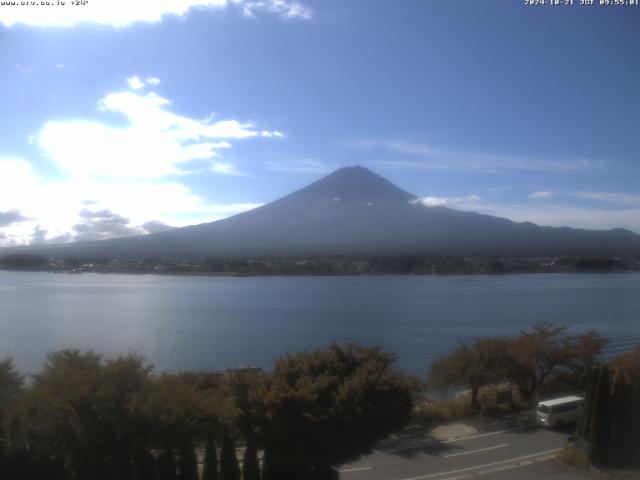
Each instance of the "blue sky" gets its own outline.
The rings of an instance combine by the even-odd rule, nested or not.
[[[0,241],[2,245],[100,239],[216,220],[278,198],[344,165],[363,164],[423,199],[424,206],[443,205],[547,225],[606,229],[619,226],[640,232],[640,6],[549,6],[527,6],[521,1],[355,0],[292,1],[288,0],[91,0],[84,6],[0,6]]]

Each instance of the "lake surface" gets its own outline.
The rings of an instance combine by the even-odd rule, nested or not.
[[[188,277],[84,274],[79,275],[0,271],[0,358],[12,356],[22,372],[37,372],[49,351],[65,348],[93,349],[106,355],[138,351],[160,371],[222,369],[248,363],[269,369],[275,356],[337,342],[353,341],[368,345],[382,345],[399,355],[398,367],[409,373],[422,375],[431,360],[454,347],[457,342],[474,336],[514,334],[540,320],[568,324],[574,333],[597,329],[612,339],[610,353],[627,349],[632,342],[640,342],[640,273],[574,274],[533,274],[490,276],[387,276],[329,277]]]

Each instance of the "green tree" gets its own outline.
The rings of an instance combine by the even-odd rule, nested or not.
[[[268,421],[266,435],[267,447],[273,453],[279,478],[305,478],[316,471],[353,460],[371,451],[378,441],[404,426],[409,420],[413,406],[413,384],[408,378],[391,369],[396,357],[378,347],[369,348],[353,345],[340,346],[332,343],[327,349],[289,355],[276,360],[267,399]]]

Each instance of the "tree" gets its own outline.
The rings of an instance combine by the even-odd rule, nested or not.
[[[493,339],[481,339],[475,338],[470,345],[462,343],[450,354],[442,356],[431,364],[427,377],[428,384],[432,387],[444,389],[454,386],[468,387],[471,392],[471,409],[479,409],[478,394],[481,387],[497,379],[495,371],[499,353],[499,344]]]
[[[267,399],[268,423],[265,431],[268,452],[273,455],[280,480],[289,477],[307,478],[311,472],[353,460],[371,451],[378,441],[404,426],[409,420],[413,406],[413,385],[411,380],[391,369],[396,357],[378,347],[369,348],[353,345],[340,346],[332,343],[327,349],[289,355],[276,360]]]
[[[606,366],[599,367],[591,412],[589,435],[589,458],[594,465],[601,466],[606,466],[608,456],[610,436],[610,421],[611,417],[610,404],[610,380],[609,371]]]
[[[613,360],[613,366],[618,374],[624,377],[627,382],[634,385],[640,386],[640,345],[632,351],[617,357]]]
[[[178,476],[179,480],[198,480],[197,463],[197,459],[194,448],[191,442],[186,441],[182,443],[179,454],[179,459],[178,464],[179,474]]]
[[[640,467],[640,402],[640,385],[628,382],[627,372],[618,366],[627,364],[629,353],[613,360],[610,367],[605,365],[592,369],[588,382],[587,394],[581,427],[578,432],[588,443],[588,457],[593,464],[600,467]]]
[[[270,447],[265,448],[263,457],[262,474],[262,480],[278,480],[278,475],[276,463],[274,455]]]
[[[22,390],[23,381],[23,377],[17,373],[13,365],[13,362],[11,358],[0,361],[0,470],[16,476],[24,467],[19,464],[18,451],[20,451],[20,446],[15,444],[11,436],[9,427],[12,422],[12,414],[15,409],[15,403]]]
[[[267,417],[265,400],[268,390],[269,381],[264,374],[244,373],[237,373],[227,377],[227,384],[231,405],[228,409],[228,420],[241,432],[245,439],[246,446],[243,458],[243,480],[257,480],[261,477],[257,455],[257,442],[264,442],[264,433]]]
[[[146,448],[144,434],[146,426],[133,412],[132,406],[145,396],[150,380],[150,369],[141,357],[130,355],[104,361],[102,357],[91,352],[82,353],[76,350],[63,350],[49,355],[42,373],[36,376],[29,397],[29,420],[26,430],[30,450],[42,452],[44,456],[60,458],[76,478],[131,480],[134,474],[134,452]]]
[[[13,254],[6,256],[2,259],[4,264],[8,268],[13,268],[17,269],[28,268],[34,268],[43,266],[47,264],[47,259],[39,256],[27,254]]]
[[[155,469],[155,460],[149,449],[145,441],[140,441],[135,444],[133,452],[133,467],[136,480],[156,480]]]
[[[522,329],[520,337],[503,339],[503,353],[502,358],[498,363],[501,374],[516,384],[522,398],[526,400],[531,398],[545,382],[559,367],[568,366],[575,355],[575,348],[564,334],[567,326],[558,326],[551,323],[543,322],[534,325],[529,332]]]
[[[243,476],[243,480],[260,480],[260,473],[256,446],[254,438],[251,436],[246,439],[246,446],[243,458],[243,467],[242,472]]]
[[[218,480],[218,461],[215,443],[212,433],[208,433],[206,437],[204,459],[203,472],[201,480]]]
[[[167,446],[163,448],[158,458],[158,480],[178,480],[175,457],[172,447]]]
[[[23,382],[23,377],[17,373],[14,366],[11,358],[0,361],[0,453],[5,445],[7,432],[5,430],[7,426],[9,411],[16,399],[22,388]]]
[[[229,433],[228,429],[224,428],[223,439],[221,454],[220,475],[221,480],[240,480],[241,475],[236,454],[235,442]]]

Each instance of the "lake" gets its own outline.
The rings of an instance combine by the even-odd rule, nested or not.
[[[22,372],[37,372],[49,351],[65,348],[92,349],[107,356],[135,351],[144,355],[157,371],[214,370],[246,364],[270,368],[273,358],[287,353],[322,346],[333,341],[381,345],[398,354],[398,367],[405,372],[422,375],[431,360],[473,336],[514,334],[540,320],[568,324],[575,334],[596,328],[611,339],[610,355],[640,342],[640,272],[595,274],[547,274],[446,276],[269,277],[204,277],[139,275],[63,274],[0,271],[0,358],[12,356]]]

